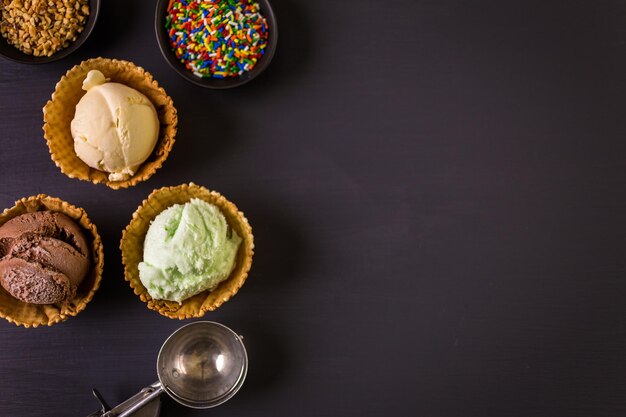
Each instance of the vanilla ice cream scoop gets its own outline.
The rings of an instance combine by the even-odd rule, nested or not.
[[[157,142],[159,130],[159,120],[155,109],[149,99],[138,91],[123,84],[111,82],[98,70],[90,70],[81,87],[87,91],[76,106],[75,116],[71,123],[71,131],[74,141],[74,148],[78,157],[91,167],[109,173],[109,181],[126,180],[134,174],[140,165],[150,156]]]

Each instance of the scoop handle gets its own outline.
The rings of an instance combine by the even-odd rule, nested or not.
[[[102,415],[102,417],[128,417],[159,396],[164,392],[164,388],[159,381],[158,381],[144,388],[132,397]]]

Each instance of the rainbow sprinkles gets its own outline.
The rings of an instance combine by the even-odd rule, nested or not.
[[[222,78],[239,76],[252,69],[263,56],[268,43],[269,31],[266,19],[261,15],[259,3],[249,0],[170,0],[167,11],[165,26],[169,34],[170,45],[178,60],[195,75],[201,78]]]

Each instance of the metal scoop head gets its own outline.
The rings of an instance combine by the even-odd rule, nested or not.
[[[248,368],[248,360],[246,351],[241,337],[227,327],[216,322],[198,321],[184,326],[175,331],[162,345],[157,361],[157,373],[160,380],[146,387],[125,402],[111,409],[105,403],[96,392],[97,397],[102,405],[102,410],[91,415],[93,416],[110,417],[127,417],[132,415],[156,398],[164,391],[179,403],[187,407],[203,409],[217,406],[231,398],[242,387]]]
[[[171,397],[183,405],[194,408],[209,408],[222,404],[233,396],[242,386],[247,372],[248,364],[247,354],[241,337],[227,327],[215,322],[202,321],[189,324],[180,328],[165,341],[159,353],[157,363],[157,374],[164,389]]]

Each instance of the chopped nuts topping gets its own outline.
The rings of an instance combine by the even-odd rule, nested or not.
[[[60,0],[56,1],[36,0],[0,0],[0,34],[5,38],[7,42],[26,54],[37,56],[50,56],[74,42],[79,34],[83,31],[84,25],[90,12],[87,0]]]

